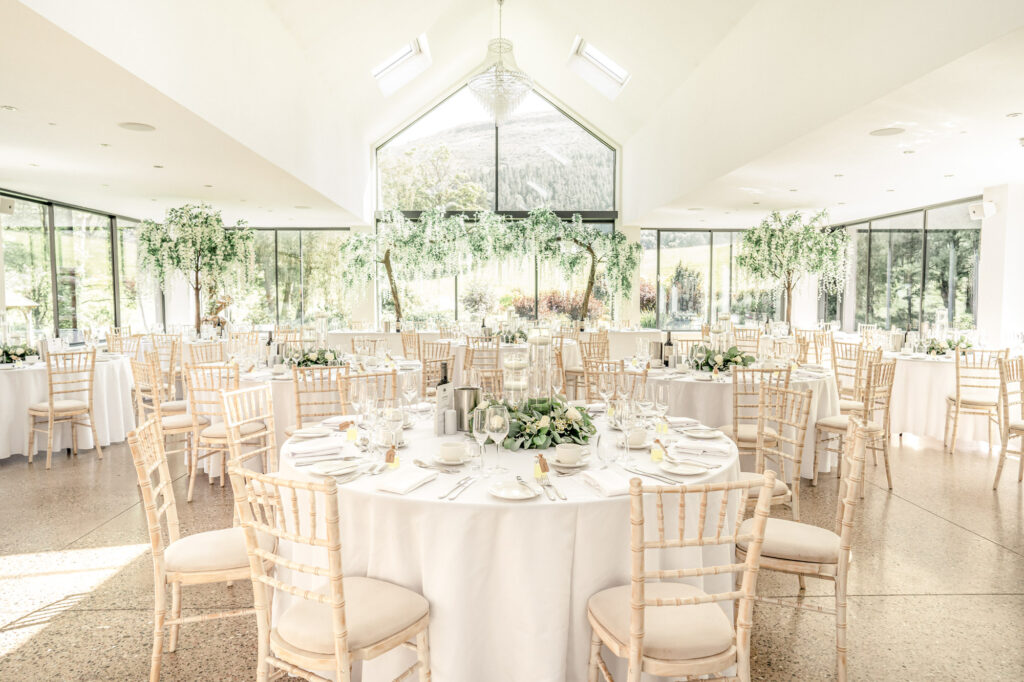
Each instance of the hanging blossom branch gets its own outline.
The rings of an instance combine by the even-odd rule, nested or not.
[[[846,280],[847,252],[850,237],[846,228],[834,228],[827,225],[827,212],[822,210],[805,221],[799,211],[783,216],[775,210],[762,221],[760,225],[745,232],[740,251],[736,258],[736,264],[756,279],[780,288],[786,295],[786,322],[792,322],[792,297],[795,286],[804,275],[818,275],[822,291],[840,296]]]
[[[238,222],[235,229],[226,229],[219,211],[204,203],[169,209],[163,223],[147,220],[142,222],[139,229],[140,267],[154,276],[164,292],[167,278],[175,272],[181,273],[194,291],[195,327],[199,331],[202,317],[201,294],[205,292],[209,302],[215,301],[218,294],[229,289],[245,290],[254,282],[255,264],[254,235],[242,220]]]

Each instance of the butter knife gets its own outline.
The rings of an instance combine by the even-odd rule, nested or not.
[[[457,491],[461,487],[473,479],[471,478],[473,477],[467,476],[458,481],[451,489],[441,495],[438,496],[438,499],[444,499],[449,495]]]

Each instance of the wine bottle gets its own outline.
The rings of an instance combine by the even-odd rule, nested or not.
[[[448,378],[448,367],[447,362],[441,362],[441,377],[436,386],[436,402],[434,426],[435,436],[445,435],[445,414],[446,410],[454,408],[453,388]]]
[[[666,367],[674,367],[675,362],[674,348],[671,339],[671,331],[668,331],[666,343],[662,346],[662,355],[663,365]]]

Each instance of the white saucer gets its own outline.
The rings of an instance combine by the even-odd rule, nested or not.
[[[322,461],[310,465],[308,470],[312,473],[324,476],[337,476],[349,473],[359,467],[362,463],[358,461]]]
[[[583,457],[575,463],[571,464],[558,461],[554,456],[550,460],[551,464],[557,467],[569,469],[575,469],[587,467],[589,463],[589,457]]]
[[[296,430],[293,434],[292,438],[305,439],[309,439],[325,437],[332,434],[332,430],[324,427],[305,427]]]
[[[713,374],[709,373],[698,372],[693,375],[693,379],[696,381],[700,381],[709,382],[713,380]]]
[[[498,481],[487,488],[487,492],[491,495],[502,499],[516,501],[532,499],[536,497],[540,494],[536,489],[530,486],[522,484],[514,480]]]
[[[676,475],[681,475],[685,476],[692,475],[697,475],[707,473],[707,469],[686,463],[673,462],[665,460],[661,462],[660,467],[663,471]]]
[[[634,445],[629,445],[629,449],[643,449],[650,448],[654,443],[655,437],[649,433],[642,444]],[[620,438],[616,440],[616,446],[621,449],[625,449],[625,438]]]
[[[469,462],[471,458],[468,456],[464,456],[459,460],[455,461],[451,461],[443,459],[439,456],[435,454],[432,458],[433,463],[443,466],[458,466]]]
[[[713,439],[723,436],[722,432],[716,429],[705,428],[689,428],[680,430],[682,434],[692,438],[705,439]]]

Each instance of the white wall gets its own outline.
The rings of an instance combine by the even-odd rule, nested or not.
[[[1024,252],[1024,185],[1003,185],[984,189],[984,200],[996,204],[996,214],[982,221],[978,284],[978,328],[983,336],[983,343],[987,345],[1016,345],[1015,335],[1024,331],[1024,268],[1020,259]]]

